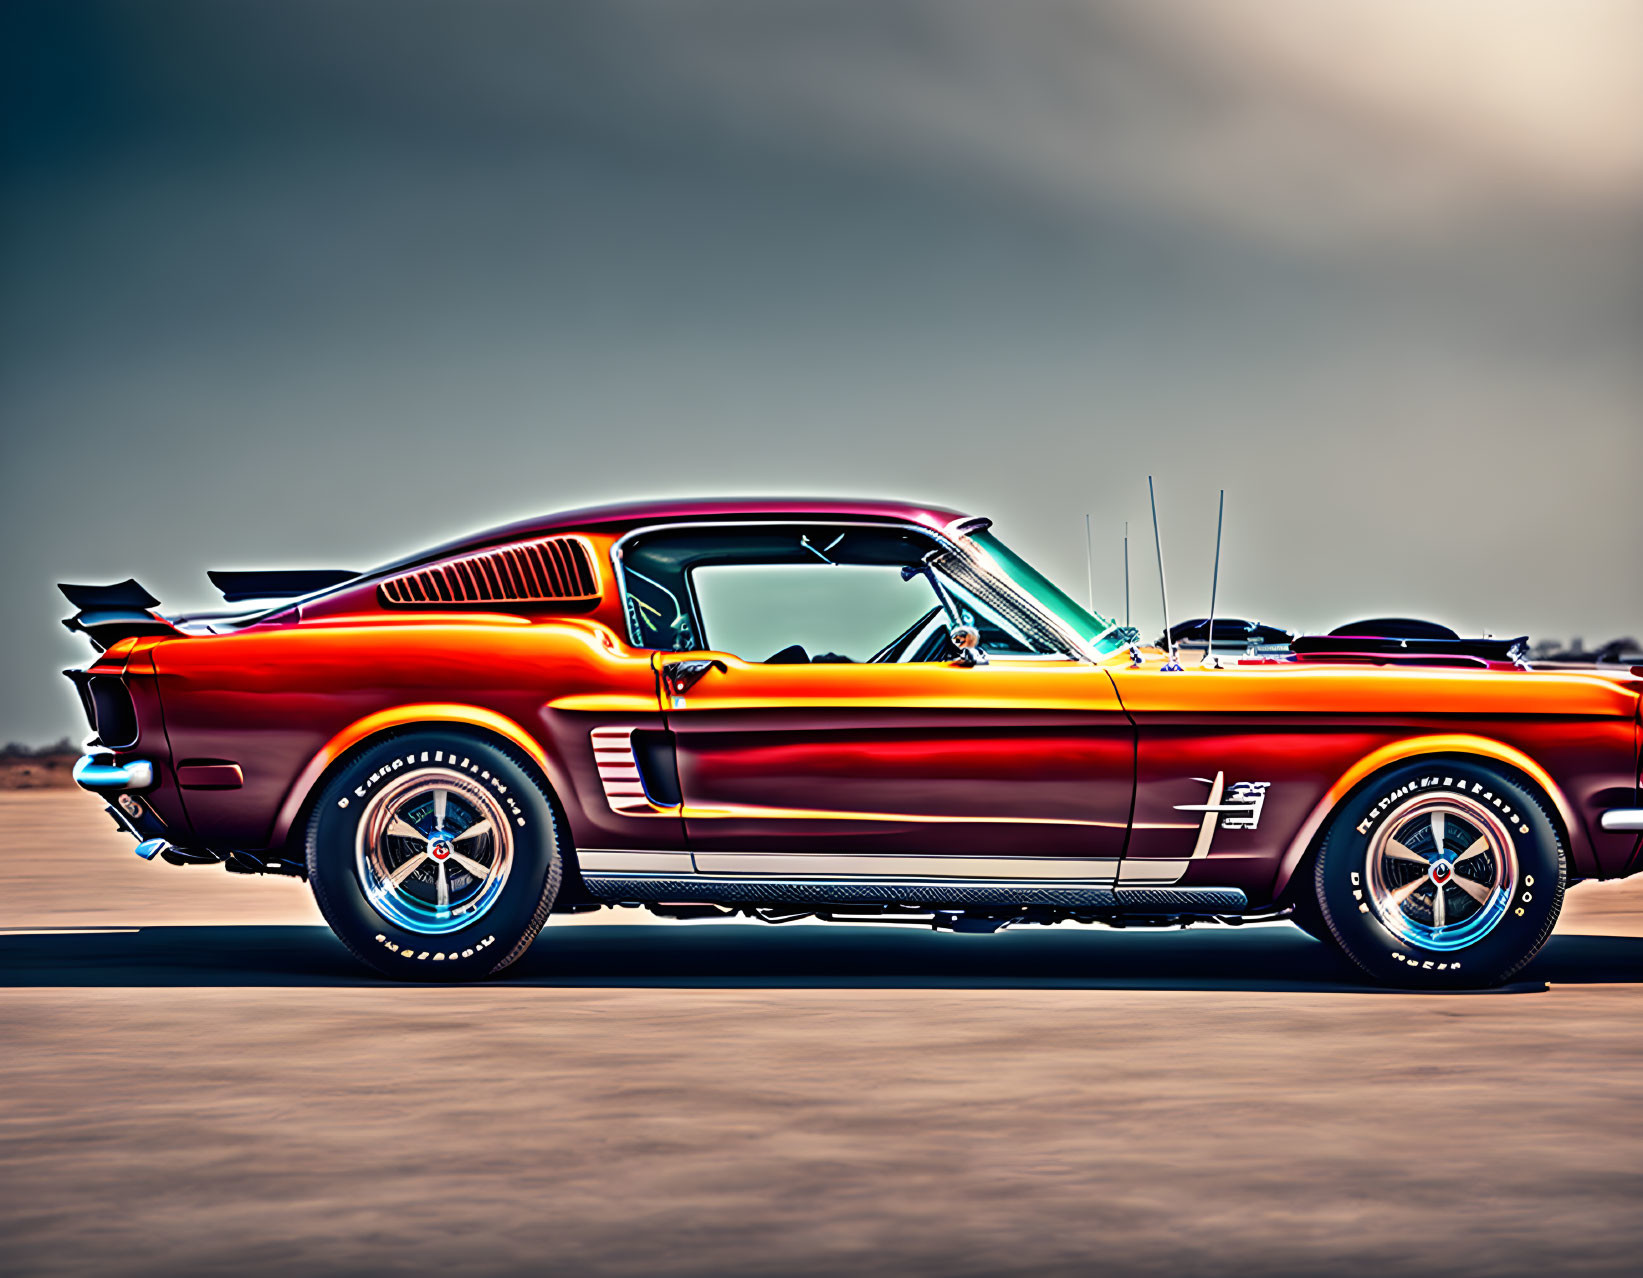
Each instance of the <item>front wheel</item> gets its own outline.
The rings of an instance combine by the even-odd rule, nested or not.
[[[532,767],[510,749],[458,731],[428,728],[382,739],[359,752],[332,778],[316,804],[307,830],[307,865],[317,904],[335,933],[353,953],[383,973],[404,979],[454,981],[475,979],[500,971],[521,956],[541,929],[557,894],[563,863],[559,820],[551,797]]]
[[[1331,934],[1359,967],[1383,982],[1419,988],[1479,987],[1500,984],[1530,961],[1548,939],[1561,907],[1566,875],[1563,845],[1544,795],[1513,775],[1480,760],[1440,758],[1391,769],[1354,794],[1333,817],[1315,867],[1316,900]]]
[[[1314,893],[1309,889],[1298,893],[1294,908],[1289,917],[1289,921],[1310,938],[1333,947],[1337,946]]]

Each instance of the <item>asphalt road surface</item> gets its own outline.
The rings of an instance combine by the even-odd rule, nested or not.
[[[301,883],[139,863],[90,797],[58,791],[0,795],[0,1270],[20,1274],[514,1273],[585,1274],[1634,1273],[1643,1250],[1643,885],[1583,885],[1548,948],[1510,991],[1422,996],[1372,991],[1325,948],[1286,926],[1131,933],[1073,926],[963,937],[902,928],[651,923],[625,910],[554,923],[508,979],[466,989],[384,984],[361,969],[323,929]]]

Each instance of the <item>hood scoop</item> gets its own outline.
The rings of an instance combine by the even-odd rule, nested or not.
[[[1411,618],[1378,618],[1354,622],[1336,628],[1325,635],[1298,635],[1290,645],[1297,661],[1487,668],[1512,668],[1527,665],[1528,643],[1527,635],[1504,639],[1491,637],[1468,638],[1441,624]]]

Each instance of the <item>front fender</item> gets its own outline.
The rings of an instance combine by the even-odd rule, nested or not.
[[[1278,867],[1270,899],[1279,900],[1287,891],[1294,873],[1312,847],[1321,829],[1342,800],[1360,784],[1387,767],[1420,757],[1446,755],[1465,755],[1493,760],[1519,770],[1540,786],[1553,804],[1560,820],[1572,865],[1585,863],[1585,846],[1576,847],[1574,840],[1580,837],[1582,826],[1576,821],[1566,795],[1549,773],[1521,750],[1500,741],[1472,734],[1431,734],[1402,739],[1384,745],[1363,756],[1341,774],[1315,806],[1288,845]]]

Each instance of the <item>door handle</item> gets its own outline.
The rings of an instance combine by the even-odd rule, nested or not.
[[[728,673],[728,668],[723,661],[716,659],[696,659],[666,663],[663,667],[663,679],[671,697],[680,698],[712,669],[716,668],[722,673]]]

